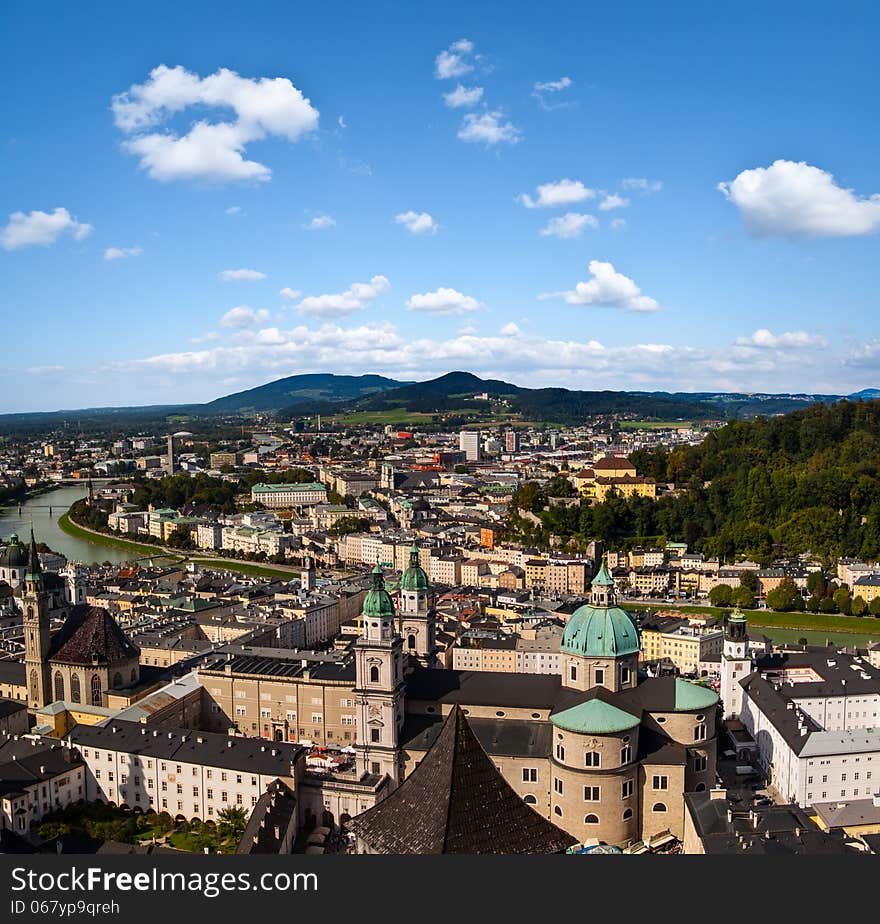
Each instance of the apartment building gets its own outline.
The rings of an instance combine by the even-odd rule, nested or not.
[[[249,813],[272,782],[279,778],[293,790],[304,774],[305,750],[297,745],[172,727],[154,728],[139,723],[115,719],[102,726],[77,725],[66,735],[66,741],[77,750],[86,766],[86,800],[103,802],[135,809],[165,811],[175,817],[206,820],[216,819],[222,810],[231,806],[242,808]]]
[[[310,483],[284,484],[258,484],[253,486],[251,490],[251,500],[255,503],[261,503],[268,509],[281,509],[327,503],[327,491],[325,486],[315,482]]]

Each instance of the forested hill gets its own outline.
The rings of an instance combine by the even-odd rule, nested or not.
[[[598,535],[619,546],[636,537],[663,537],[690,543],[693,548],[730,560],[742,554],[766,564],[775,554],[811,552],[822,555],[855,555],[870,559],[880,558],[880,401],[860,402],[843,401],[830,405],[819,404],[784,416],[731,423],[709,434],[700,446],[634,453],[631,458],[640,474],[677,485],[675,493],[653,500],[613,498],[594,507],[585,502],[578,507],[548,507],[539,514],[545,526],[533,538],[539,542],[553,533],[577,543]]]

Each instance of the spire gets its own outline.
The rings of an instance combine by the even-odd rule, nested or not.
[[[380,591],[384,589],[384,572],[378,561],[372,571],[372,589]]]
[[[411,546],[410,553],[410,566],[413,567],[419,566],[420,562],[419,557],[419,549],[417,543],[414,541]]]
[[[42,573],[41,565],[39,559],[33,528],[31,526],[31,533],[28,564],[26,575],[28,577],[38,578]]]

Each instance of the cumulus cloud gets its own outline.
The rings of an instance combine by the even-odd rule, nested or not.
[[[239,206],[230,206],[224,211],[228,215],[236,215],[242,213],[242,208]]]
[[[265,273],[248,268],[242,268],[238,269],[231,269],[222,271],[218,275],[219,279],[226,282],[235,281],[250,281],[261,280],[267,278]]]
[[[409,310],[444,316],[459,315],[475,311],[482,307],[480,302],[471,296],[465,295],[454,289],[446,287],[440,287],[436,291],[420,294],[414,294],[406,301],[406,306]]]
[[[472,71],[474,66],[469,59],[474,49],[474,43],[467,39],[460,39],[438,54],[435,59],[435,75],[437,79],[449,79],[459,77]]]
[[[434,234],[438,230],[439,226],[431,215],[425,212],[408,211],[395,215],[395,222],[404,225],[407,231],[415,235],[430,233]]]
[[[194,180],[209,182],[249,181],[264,182],[271,178],[271,169],[262,163],[246,159],[246,145],[272,136],[295,142],[315,130],[320,114],[288,78],[244,78],[224,67],[204,79],[181,66],[171,67],[160,65],[152,70],[147,80],[113,97],[111,106],[117,127],[125,134],[124,149],[140,158],[140,165],[151,178],[161,181]],[[180,136],[170,129],[156,130],[174,116],[194,106],[234,113],[234,120],[213,122],[199,120]]]
[[[0,244],[6,250],[13,250],[33,246],[48,246],[55,243],[61,235],[70,235],[76,240],[82,240],[93,231],[92,225],[79,222],[64,208],[60,207],[49,213],[37,209],[27,213],[19,211],[10,214],[8,223],[0,233]]]
[[[825,236],[836,237],[864,235],[880,230],[880,194],[859,197],[853,190],[839,186],[831,173],[803,162],[777,160],[769,167],[760,167],[742,171],[733,181],[718,183],[718,189],[738,208],[749,233],[759,237],[779,236],[792,238]]]
[[[228,328],[239,329],[251,327],[257,324],[264,323],[269,320],[270,314],[267,309],[261,309],[255,310],[247,306],[238,306],[231,309],[224,314],[220,321],[221,326]]]
[[[504,116],[499,110],[490,110],[480,114],[470,113],[465,115],[457,135],[460,140],[471,143],[480,143],[489,146],[503,143],[516,144],[522,139],[522,132],[508,120]]]
[[[300,290],[289,287],[283,287],[279,293],[282,297],[291,301],[296,301],[302,294]]]
[[[598,222],[594,215],[582,213],[568,212],[561,216],[552,218],[538,233],[542,236],[554,236],[560,238],[572,238],[580,236],[583,230],[588,227],[594,229],[598,227]]]
[[[307,230],[325,230],[336,226],[336,222],[333,217],[325,214],[314,216],[310,221],[303,225],[303,228]]]
[[[509,337],[521,335],[521,330],[515,322],[507,322],[500,330],[501,335]]]
[[[353,283],[346,292],[305,297],[299,304],[298,309],[303,313],[315,316],[332,317],[341,316],[363,310],[374,300],[391,286],[386,276],[376,275],[367,283]]]
[[[127,247],[129,248],[110,247],[104,250],[104,259],[109,261],[131,257],[139,256],[143,254],[143,250],[140,246]]]
[[[215,330],[202,335],[191,337],[190,342],[196,345],[218,341],[220,335]]]
[[[593,260],[588,267],[591,278],[587,281],[577,283],[574,290],[543,294],[540,298],[562,297],[569,305],[590,305],[610,307],[636,312],[652,312],[658,310],[660,306],[656,300],[643,294],[641,290],[632,279],[616,271],[611,263]]]
[[[824,337],[803,331],[784,332],[777,335],[764,327],[753,332],[750,336],[737,338],[736,345],[768,349],[820,347],[828,347],[828,342]]]
[[[529,194],[522,194],[516,199],[527,208],[550,208],[566,206],[589,199],[595,198],[596,194],[595,190],[584,186],[582,182],[566,178],[559,181],[542,184],[536,188],[536,197],[532,198]]]
[[[616,194],[605,194],[597,207],[602,211],[609,211],[614,209],[627,207],[631,203],[629,199]]]
[[[625,189],[630,189],[639,191],[646,194],[659,192],[663,186],[662,181],[652,180],[642,177],[626,177],[621,182],[621,186]]]
[[[464,87],[462,84],[458,84],[454,90],[443,94],[443,98],[447,107],[452,108],[468,108],[477,104],[482,98],[484,94],[484,88],[477,86],[469,88]]]

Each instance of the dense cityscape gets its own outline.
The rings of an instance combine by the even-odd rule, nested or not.
[[[872,764],[880,762],[880,567],[875,559],[791,547],[783,533],[721,556],[713,535],[621,533],[627,504],[656,505],[692,496],[696,485],[653,477],[679,453],[712,456],[731,437],[760,439],[767,423],[660,423],[600,415],[579,426],[471,424],[456,430],[347,423],[343,417],[189,418],[183,431],[100,425],[83,434],[71,420],[47,433],[10,434],[0,457],[7,494],[0,551],[3,837],[33,851],[203,851],[229,853],[586,853],[875,852],[880,829],[880,798]],[[844,413],[853,432],[874,428],[875,404],[807,408],[769,421],[777,427],[820,425]],[[481,788],[476,820],[471,796],[451,782],[460,772]],[[595,532],[566,528],[566,512]],[[752,477],[745,503],[765,489]]]

